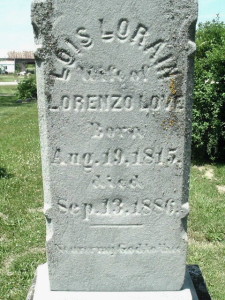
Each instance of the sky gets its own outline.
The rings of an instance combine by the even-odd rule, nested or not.
[[[8,52],[14,50],[18,51],[27,50],[34,50],[33,33],[32,28],[30,24],[30,12],[31,0],[0,0],[0,56],[2,56]],[[202,22],[209,21],[216,17],[218,13],[220,17],[220,20],[225,22],[225,0],[199,0],[199,17],[198,22]]]

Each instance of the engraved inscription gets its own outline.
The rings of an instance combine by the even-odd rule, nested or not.
[[[95,94],[79,95],[77,94],[72,96],[68,95],[63,95],[59,101],[59,106],[50,106],[49,109],[54,112],[61,111],[68,112],[73,111],[74,113],[91,112],[130,112],[135,110],[146,113],[156,112],[161,111],[170,112],[182,112],[184,109],[183,96],[174,95],[168,94],[168,96],[164,95],[156,95],[138,94],[134,97],[130,95],[123,95],[115,93],[116,94]]]
[[[94,189],[102,189],[100,190],[109,189],[119,189],[123,190],[130,189],[136,190],[134,189],[142,189],[144,188],[143,184],[140,180],[138,175],[134,175],[131,179],[113,179],[111,175],[104,176],[102,175],[95,175],[94,179],[92,181],[92,185]]]
[[[132,46],[136,46],[146,55],[150,65],[144,65],[140,67],[140,70],[130,70],[130,74],[125,74],[114,66],[110,66],[106,69],[101,67],[97,68],[93,66],[86,68],[84,64],[80,62],[79,58],[83,56],[86,51],[94,47],[94,40],[88,32],[88,28],[82,27],[77,28],[76,33],[73,39],[66,37],[61,37],[61,41],[55,51],[55,55],[58,61],[63,65],[63,70],[65,68],[68,75],[72,69],[83,72],[82,79],[85,81],[95,82],[96,81],[112,81],[116,80],[121,81],[127,80],[137,81],[142,80],[145,82],[150,79],[148,72],[150,68],[155,70],[157,77],[160,79],[168,78],[173,75],[176,76],[181,73],[178,69],[177,64],[177,59],[172,52],[173,46],[162,39],[151,41],[151,33],[149,29],[146,25],[139,23],[134,30],[131,30],[130,21],[126,18],[120,18],[115,26],[116,29],[106,29],[107,25],[107,21],[103,19],[99,19],[100,28],[99,37],[103,43],[111,43],[116,41],[120,43],[124,43],[128,42]],[[53,73],[51,74],[55,79],[68,80],[69,76],[63,76],[65,70],[57,74]]]
[[[162,167],[166,167],[173,166],[180,168],[182,164],[180,159],[180,155],[178,152],[178,148],[174,147],[169,148],[163,147],[144,147],[146,148],[128,149],[125,150],[121,148],[110,148],[105,151],[100,153],[88,152],[82,152],[84,153],[77,152],[66,154],[66,155],[61,153],[61,149],[59,147],[55,152],[53,158],[52,163],[56,165],[66,166],[70,165],[73,166],[82,167],[85,172],[92,172],[94,168],[99,166],[106,167],[122,166],[127,167],[133,167],[158,165]]]
[[[114,41],[123,42],[127,41],[131,43],[131,44],[135,44],[139,46],[146,46],[147,41],[147,37],[151,36],[150,35],[150,31],[149,33],[148,28],[143,24],[138,23],[133,33],[131,30],[130,22],[127,18],[123,18],[118,21],[118,22],[116,26],[116,30],[108,30],[107,31],[105,22],[106,23],[104,19],[99,19],[100,25],[101,35],[101,39],[105,42],[110,42]]]
[[[166,243],[157,243],[153,245],[140,243],[136,245],[128,244],[130,245],[126,244],[122,244],[106,246],[95,246],[91,247],[81,246],[66,246],[62,244],[58,244],[56,245],[59,251],[62,252],[68,252],[74,254],[89,254],[112,255],[116,255],[120,254],[122,255],[143,254],[147,254],[163,252],[164,253],[179,253],[181,250],[179,246],[175,247],[171,247]]]
[[[126,41],[133,45],[137,45],[142,50],[145,55],[148,55],[151,65],[151,66],[155,66],[156,71],[159,78],[168,77],[172,75],[176,75],[180,73],[177,67],[177,63],[175,57],[170,50],[168,54],[168,49],[172,49],[173,47],[172,45],[168,45],[164,40],[160,39],[153,42],[149,42],[151,35],[148,27],[143,24],[138,24],[136,28],[132,34],[131,32],[128,19],[123,19],[119,20],[117,27],[117,31],[109,30],[104,29],[104,19],[100,19],[101,37],[103,41],[107,42],[111,42],[115,40],[123,43]]]
[[[130,216],[137,217],[155,215],[166,215],[170,217],[181,218],[186,217],[189,211],[189,208],[187,204],[181,205],[180,200],[170,198],[168,199],[158,198],[156,199],[148,198],[141,200],[131,201],[131,203],[128,203],[120,198],[108,198],[102,200],[99,202],[95,201],[92,203],[88,203],[70,202],[65,199],[59,199],[57,203],[58,209],[61,214],[66,214],[85,221],[91,221],[93,226],[94,223],[92,221],[95,220],[101,221],[101,218],[106,217],[114,218],[126,221],[126,218],[129,218],[129,223],[119,223],[125,225],[129,225],[130,219]],[[110,221],[106,223],[110,226]],[[104,223],[100,223],[100,225],[104,225]]]
[[[74,68],[76,63],[77,57],[78,56],[82,55],[83,50],[91,48],[93,45],[93,41],[89,34],[87,33],[87,29],[83,27],[81,27],[77,29],[75,37],[75,42],[73,41],[69,38],[64,38],[63,41],[63,46],[59,46],[55,49],[54,53],[58,62],[60,62],[64,66],[61,73],[60,74],[54,73],[56,72],[51,72],[50,75],[56,79],[64,80],[65,81],[69,79],[69,75],[71,71],[70,67],[71,68]]]
[[[99,82],[122,82],[129,81],[136,82],[141,81],[146,82],[151,79],[150,74],[151,69],[150,65],[145,64],[147,65],[143,65],[138,69],[133,69],[130,71],[123,71],[119,69],[114,65],[111,65],[107,68],[103,68],[101,67],[97,68],[96,66],[92,66],[88,68],[84,66],[78,65],[77,70],[77,72],[81,73],[82,79],[83,81],[92,83]]]
[[[111,95],[99,95],[91,94],[86,96],[78,95],[74,95],[72,99],[68,96],[63,96],[62,98],[62,102],[61,106],[62,110],[67,111],[73,110],[75,112],[83,112],[87,111],[94,112],[99,111],[106,112],[113,111],[111,112],[124,111],[129,111],[133,110],[134,101],[132,96],[128,95],[113,94]]]
[[[78,70],[82,75],[81,74],[82,78],[83,81],[94,82],[122,82],[126,80],[125,74],[115,66],[113,65],[111,65],[107,68],[97,68],[93,66],[92,66],[88,68],[79,65],[79,70]]]
[[[128,127],[124,126],[118,127],[120,126],[114,127],[110,126],[106,127],[102,126],[101,123],[97,122],[90,122],[91,132],[91,138],[96,139],[100,139],[105,138],[112,139],[116,138],[125,139],[130,138],[134,140],[137,139],[143,139],[144,137],[144,133],[142,129],[137,126]]]

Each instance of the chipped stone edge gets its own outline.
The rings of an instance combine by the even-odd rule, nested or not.
[[[46,242],[50,241],[52,237],[52,224],[50,216],[46,214],[51,207],[51,203],[50,174],[49,164],[48,163],[50,155],[49,147],[47,124],[47,111],[46,106],[48,106],[51,101],[51,92],[54,87],[54,81],[51,75],[54,71],[53,62],[51,56],[51,51],[57,43],[52,33],[52,28],[55,20],[54,11],[54,1],[50,0],[33,0],[31,6],[31,18],[34,34],[36,47],[35,58],[36,62],[37,84],[38,103],[39,125],[41,140],[42,171],[44,192],[44,212],[46,219]]]

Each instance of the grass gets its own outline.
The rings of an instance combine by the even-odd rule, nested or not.
[[[45,244],[45,221],[41,210],[43,203],[40,152],[36,103],[19,104],[15,103],[16,98],[13,94],[16,90],[10,90],[10,94],[7,98],[0,96],[0,189],[0,199],[1,203],[0,214],[0,300],[21,300],[25,299],[37,266],[46,261],[44,250]],[[225,194],[219,194],[217,186],[225,185],[225,165],[215,165],[193,166],[191,176],[191,191],[190,196],[191,212],[189,220],[189,248],[188,263],[200,265],[212,296],[214,300],[225,300],[224,286],[225,270],[225,220],[224,216],[225,210]]]
[[[15,95],[17,88],[17,86],[0,86],[0,95],[8,96],[12,96]],[[4,98],[2,98],[1,101],[0,107],[2,106],[2,102],[5,102]],[[7,101],[6,99],[6,103],[8,103],[8,100]],[[6,104],[6,105],[8,106],[8,104]]]
[[[45,255],[43,250],[45,243],[45,224],[43,215],[40,211],[43,205],[42,182],[41,174],[39,141],[38,136],[37,111],[35,103],[25,104],[15,104],[16,97],[12,95],[7,97],[0,97],[0,128],[5,130],[0,131],[0,199],[1,203],[0,216],[0,300],[21,300],[26,298],[28,287],[33,277],[36,266],[45,261]]]
[[[194,166],[192,167],[190,197],[191,211],[189,221],[189,263],[194,264],[199,264],[202,270],[212,297],[215,300],[225,300],[225,234],[225,193],[219,193],[218,188],[220,186],[225,186],[225,165],[221,164],[214,165]]]
[[[16,80],[18,80],[19,77],[17,75],[13,74],[3,74],[1,75],[0,76],[0,82],[12,82]]]

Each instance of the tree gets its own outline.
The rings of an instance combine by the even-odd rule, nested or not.
[[[211,160],[220,160],[225,158],[225,153],[224,149],[225,141],[225,24],[218,19],[199,25],[196,38],[197,48],[195,66],[195,87],[194,94],[193,117],[193,150],[194,158],[208,158]]]

